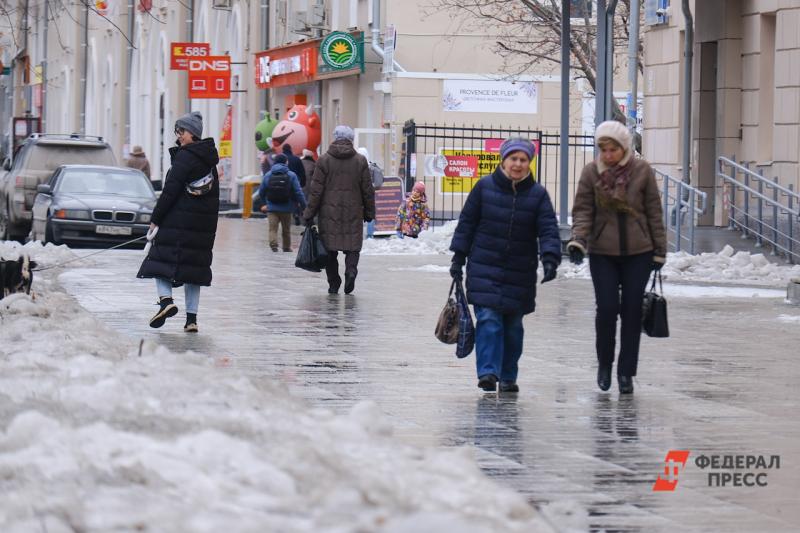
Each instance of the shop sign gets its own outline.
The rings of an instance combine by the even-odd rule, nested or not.
[[[359,47],[357,41],[352,35],[342,32],[333,32],[324,38],[320,46],[320,51],[324,64],[334,70],[345,70],[355,67],[359,59]]]
[[[428,156],[431,160],[430,164],[426,164],[426,175],[441,177],[441,193],[469,193],[481,177],[493,173],[502,160],[498,150],[504,139],[485,139],[483,149],[466,149],[446,148],[440,149],[440,154]],[[534,156],[529,168],[535,181],[537,179],[538,159],[540,151],[540,144],[538,140],[533,140],[534,148]]]
[[[232,106],[229,106],[223,123],[218,150],[218,154],[220,158],[228,158],[232,157]]]
[[[201,58],[193,58],[188,60],[189,80],[189,98],[206,99],[230,99],[231,75],[230,56],[208,56]]]
[[[316,42],[277,48],[258,53],[255,60],[256,72],[256,85],[260,88],[270,88],[307,83],[313,81],[316,73],[317,57]]]
[[[199,43],[173,42],[171,45],[171,59],[170,70],[188,70],[188,62],[190,58],[210,56],[210,43]]]
[[[386,176],[382,185],[379,189],[375,191],[375,207],[376,211],[375,222],[375,235],[391,235],[395,233],[395,224],[398,207],[404,199],[404,193],[403,180],[398,177],[392,177]]]
[[[443,80],[442,105],[444,111],[459,112],[491,113],[536,114],[538,105],[538,90],[536,82],[514,82],[498,80]]]

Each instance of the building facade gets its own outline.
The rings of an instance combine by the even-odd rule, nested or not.
[[[710,207],[700,223],[722,225],[727,223],[723,193],[725,189],[716,175],[716,157],[723,156],[745,163],[769,177],[777,177],[782,185],[800,189],[800,16],[800,0],[704,0],[690,2],[694,23],[694,35],[691,101],[691,182],[709,195]],[[645,34],[645,66],[644,156],[663,171],[674,176],[681,176],[681,88],[683,83],[685,22],[680,3],[672,0],[667,23],[647,26]]]
[[[133,145],[142,145],[150,160],[153,176],[163,177],[169,166],[167,149],[175,142],[172,127],[177,117],[193,109],[203,112],[206,135],[220,139],[227,116],[231,117],[231,153],[222,179],[231,200],[238,200],[235,178],[259,172],[254,136],[256,125],[266,116],[281,120],[299,103],[318,116],[322,150],[329,142],[333,127],[341,122],[356,128],[358,145],[365,146],[389,176],[404,171],[403,126],[409,120],[427,124],[490,125],[507,129],[557,131],[560,126],[560,82],[557,65],[537,67],[537,71],[509,77],[491,46],[499,36],[490,26],[482,31],[461,31],[449,11],[431,12],[428,0],[284,0],[256,2],[241,0],[113,0],[83,3],[17,1],[4,3],[10,16],[0,22],[2,61],[8,72],[0,77],[2,123],[9,138],[12,117],[41,117],[42,131],[54,133],[78,132],[105,137],[122,160]],[[171,69],[172,42],[209,43],[211,56],[230,56],[232,93],[225,99],[188,99],[188,72]],[[356,67],[338,70],[326,65],[319,46],[332,31],[353,36],[361,54]],[[571,82],[570,131],[578,133],[591,118],[589,87],[583,80]],[[291,58],[314,57],[314,72],[307,72]],[[412,178],[425,178],[425,165],[419,164]],[[266,82],[263,66],[274,60]],[[555,168],[543,171],[556,176]]]

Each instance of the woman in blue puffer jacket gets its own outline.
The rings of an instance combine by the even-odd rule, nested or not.
[[[467,263],[467,300],[474,306],[476,318],[476,357],[478,386],[485,391],[495,391],[499,379],[501,392],[517,392],[518,361],[522,352],[524,330],[522,324],[523,316],[535,310],[537,269],[540,257],[543,264],[543,283],[553,280],[561,260],[561,244],[556,217],[547,191],[533,179],[530,170],[535,148],[530,141],[522,138],[509,138],[500,147],[502,161],[493,174],[482,177],[473,187],[462,210],[450,248],[454,252],[450,274],[455,279],[461,279],[463,264]]]

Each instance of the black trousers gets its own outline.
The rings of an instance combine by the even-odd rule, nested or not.
[[[338,251],[328,251],[326,269],[327,278],[329,285],[339,286],[342,280],[338,272]],[[360,256],[360,252],[354,251],[344,251],[345,259],[345,274],[351,274],[354,278],[358,272],[357,268]]]
[[[617,371],[617,375],[632,376],[637,375],[638,355],[640,345],[643,295],[652,270],[652,252],[630,256],[612,256],[593,254],[589,256],[590,268],[596,299],[596,316],[595,320],[597,357],[600,366],[612,366],[614,361],[617,323],[617,316],[621,316],[621,329],[620,350]]]

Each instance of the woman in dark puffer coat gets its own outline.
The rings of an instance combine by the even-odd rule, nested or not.
[[[219,210],[219,186],[216,168],[219,159],[213,138],[202,139],[202,115],[198,112],[193,112],[178,119],[175,125],[178,146],[170,148],[171,166],[161,195],[152,214],[151,229],[158,227],[157,233],[147,256],[143,262],[137,276],[141,278],[155,278],[159,297],[159,310],[150,321],[150,327],[160,328],[167,318],[174,316],[179,311],[172,298],[172,288],[184,285],[185,289],[187,317],[184,332],[198,332],[197,318],[200,286],[210,286],[212,278],[211,263]],[[200,178],[207,178],[202,182],[203,187],[198,188]]]
[[[561,244],[555,214],[547,191],[533,179],[529,168],[534,154],[534,146],[529,140],[511,137],[503,143],[500,150],[502,161],[493,174],[481,178],[470,193],[462,211],[450,248],[454,253],[450,272],[453,279],[461,279],[463,266],[467,258],[467,300],[474,306],[477,321],[475,337],[478,386],[486,391],[496,391],[498,378],[501,392],[517,392],[518,361],[521,355],[524,333],[522,323],[523,316],[535,310],[537,268],[540,255],[544,271],[542,283],[553,280],[561,260]]]

